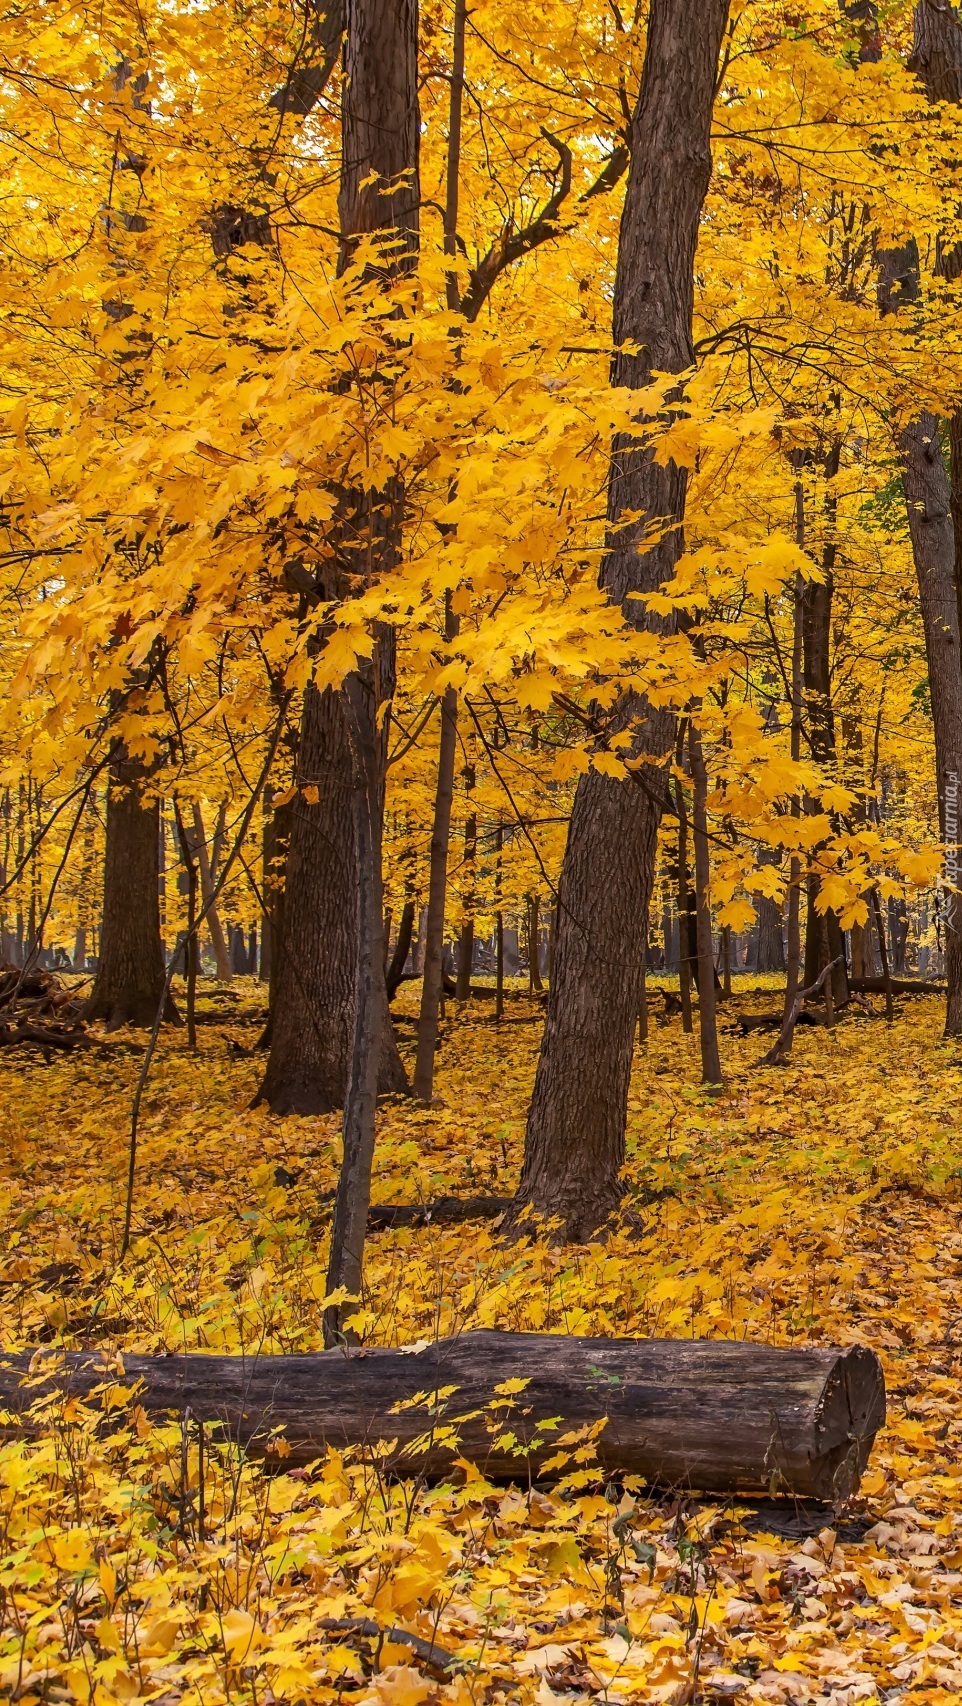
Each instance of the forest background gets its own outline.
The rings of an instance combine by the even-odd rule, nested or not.
[[[4,1444],[3,1684],[18,1700],[454,1700],[511,1698],[946,1698],[958,1691],[954,1321],[962,926],[957,895],[962,723],[961,17],[942,0],[659,0],[603,4],[85,5],[50,0],[3,14],[0,505],[3,1046],[9,1101],[1,1312],[5,1348],[101,1345],[117,1432],[79,1404],[50,1410],[39,1441]],[[889,1357],[896,1416],[859,1508],[804,1539],[629,1488],[606,1500],[584,1439],[561,1491],[505,1495],[472,1476],[440,1493],[331,1456],[311,1476],[275,1474],[148,1418],[122,1383],[124,1349],[306,1349],[351,1339],[408,1342],[476,1326],[872,1343]],[[412,1212],[367,1241],[373,1195]],[[379,1614],[429,1647],[369,1640]],[[439,1674],[430,1643],[444,1638],[461,1656]]]

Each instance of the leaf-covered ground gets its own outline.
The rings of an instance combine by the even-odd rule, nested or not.
[[[491,1224],[384,1231],[370,1238],[362,1327],[370,1341],[400,1344],[476,1326],[603,1334],[733,1335],[785,1343],[867,1341],[885,1361],[890,1414],[857,1503],[812,1534],[812,1516],[597,1485],[588,1460],[557,1488],[493,1487],[464,1466],[443,1487],[388,1483],[375,1465],[330,1457],[312,1470],[269,1473],[206,1440],[202,1463],[192,1427],[151,1425],[129,1393],[116,1350],[319,1348],[326,1230],[338,1154],[337,1121],[280,1120],[248,1108],[260,1067],[228,1043],[251,1044],[255,1025],[203,1025],[195,1058],[179,1033],[164,1039],[143,1108],[132,1258],[118,1265],[134,1053],[92,1053],[51,1063],[19,1053],[1,1055],[0,1346],[101,1347],[108,1415],[71,1404],[51,1409],[41,1438],[0,1444],[0,1699],[187,1703],[358,1702],[363,1706],[574,1701],[950,1701],[962,1691],[962,1060],[942,1038],[938,999],[908,1001],[893,1029],[859,1014],[833,1032],[800,1032],[790,1069],[753,1071],[760,1041],[726,1037],[727,1090],[712,1098],[697,1087],[696,1047],[674,1020],[639,1051],[630,1114],[632,1215],[605,1247],[503,1246]],[[434,1109],[393,1106],[382,1113],[375,1201],[414,1202],[445,1194],[509,1193],[515,1179],[539,1032],[537,1007],[517,997],[499,1029],[483,1009],[447,1021]],[[224,1010],[260,999],[252,983]],[[359,1619],[394,1636],[364,1634]]]

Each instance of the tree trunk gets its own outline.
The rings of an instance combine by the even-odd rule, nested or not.
[[[689,753],[693,784],[693,807],[692,818],[695,871],[697,962],[699,1004],[699,1030],[703,1082],[716,1085],[722,1081],[717,1029],[710,890],[710,855],[707,811],[708,779],[700,735],[694,721],[689,720]]]
[[[357,910],[357,853],[351,744],[342,696],[308,686],[305,692],[298,752],[297,793],[291,804],[281,934],[274,914],[272,933],[271,1041],[266,1071],[256,1100],[280,1115],[314,1115],[343,1109],[353,1043],[358,933]],[[379,1084],[382,1093],[403,1092],[407,1083],[390,1021],[386,1023]],[[320,798],[313,804],[304,791],[316,788]]]
[[[435,802],[430,853],[429,893],[424,969],[418,1028],[417,1053],[413,1081],[413,1092],[423,1103],[430,1103],[433,1093],[434,1067],[437,1048],[443,977],[443,953],[447,882],[447,870],[457,742],[457,691],[448,687],[442,699]]]
[[[184,972],[186,987],[186,1016],[188,1043],[191,1052],[195,1052],[197,1047],[196,1024],[196,992],[199,964],[199,941],[196,927],[198,888],[198,863],[193,850],[190,836],[183,821],[178,802],[174,801],[175,822],[180,852],[186,870],[188,900],[187,925],[184,946]]]
[[[945,969],[947,988],[945,1035],[962,1036],[962,898],[952,892],[959,876],[958,788],[962,767],[962,659],[960,655],[960,587],[956,577],[956,554],[962,552],[953,527],[951,490],[941,451],[938,419],[927,411],[903,428],[900,444],[909,525],[924,627],[935,744],[937,787],[941,837],[946,844]],[[913,54],[908,64],[918,75],[931,102],[962,100],[962,27],[954,7],[941,0],[922,0],[915,6]],[[918,246],[913,239],[900,249],[885,251],[879,256],[879,307],[884,316],[919,298],[921,286]],[[957,276],[959,261],[957,244],[944,253],[940,243],[938,259],[943,276]]]
[[[357,913],[357,967],[353,1006],[353,1031],[350,1072],[344,1104],[343,1153],[332,1225],[327,1280],[328,1295],[343,1288],[349,1298],[360,1299],[364,1247],[370,1202],[379,1071],[388,1018],[383,946],[382,835],[383,740],[379,722],[378,670],[375,664],[348,677],[340,699],[346,703],[353,762],[353,810],[359,891]],[[325,1340],[329,1345],[343,1339],[344,1306],[337,1304],[325,1311]]]
[[[193,832],[200,875],[202,904],[206,910],[213,894],[214,874],[208,846],[201,804],[195,801],[192,807]],[[232,976],[230,956],[222,925],[216,906],[211,906],[205,919],[215,960],[217,981],[230,984]]]
[[[106,815],[104,893],[98,970],[84,1016],[89,1020],[103,1019],[109,1031],[126,1024],[153,1026],[164,991],[165,969],[161,942],[158,879],[159,802],[144,803],[142,764],[129,758],[121,746],[111,763]],[[164,1014],[165,1022],[179,1022],[176,1007],[168,993]]]
[[[529,898],[528,929],[529,986],[531,993],[542,993],[544,987],[541,973],[540,954],[540,901],[537,893],[533,893]]]
[[[348,742],[354,857],[349,867],[357,882],[353,1034],[343,1120],[343,1153],[329,1253],[328,1291],[359,1296],[375,1140],[375,1110],[387,1039],[393,1040],[386,995],[383,943],[382,832],[389,718],[396,676],[394,629],[376,629],[374,659],[347,676],[338,696]],[[418,100],[418,0],[397,0],[389,7],[376,0],[347,0],[341,123],[342,148],[338,203],[341,272],[351,264],[359,240],[367,235],[384,237],[385,249],[379,268],[387,278],[410,271],[418,251],[420,114]],[[333,532],[333,589],[340,598],[396,566],[400,553],[404,492],[395,478],[377,492],[362,486],[342,493],[342,519]],[[344,1336],[340,1303],[325,1312],[325,1338],[329,1344]]]
[[[414,901],[407,900],[403,905],[393,954],[387,969],[386,977],[388,1000],[392,1000],[401,984],[410,952],[413,931]]]
[[[863,1347],[785,1349],[740,1341],[582,1338],[485,1330],[398,1351],[375,1346],[294,1356],[124,1355],[124,1381],[144,1384],[136,1399],[150,1414],[190,1415],[225,1430],[238,1443],[264,1452],[271,1429],[283,1428],[287,1468],[314,1461],[326,1451],[393,1441],[378,1461],[403,1473],[448,1478],[456,1455],[475,1463],[488,1478],[526,1483],[557,1453],[557,1428],[538,1430],[539,1423],[559,1421],[562,1430],[578,1429],[606,1419],[596,1445],[599,1476],[637,1475],[651,1485],[726,1493],[772,1491],[839,1502],[854,1494],[885,1413],[885,1382],[876,1353]],[[51,1375],[44,1384],[35,1350],[0,1356],[0,1401],[27,1434],[41,1426],[28,1406],[58,1387],[85,1397],[104,1382],[104,1370],[88,1352],[50,1353]],[[440,1443],[427,1406],[441,1387],[455,1392],[448,1404],[458,1443]],[[490,1409],[506,1379],[528,1382],[515,1408]],[[565,1452],[549,1475],[569,1474],[573,1457]],[[505,1434],[532,1448],[526,1455],[502,1441]]]
[[[948,988],[945,1035],[962,1036],[962,897],[952,892],[959,880],[959,782],[962,775],[962,664],[955,578],[955,543],[950,510],[950,489],[939,442],[938,420],[926,412],[902,431],[901,446],[908,515],[924,627],[935,745],[940,834],[946,845],[945,944],[945,974]]]
[[[836,740],[832,693],[831,636],[834,589],[834,572],[837,556],[837,501],[834,484],[839,472],[841,445],[837,439],[825,460],[826,497],[825,504],[825,536],[821,564],[823,581],[806,583],[801,593],[803,681],[809,724],[809,740],[812,759],[835,780]],[[837,962],[832,974],[832,995],[837,1003],[844,1003],[848,995],[844,939],[836,912],[829,910],[824,916],[816,910],[817,880],[809,880],[806,931],[805,984],[814,984],[825,964]]]
[[[621,782],[593,771],[582,778],[576,791],[560,883],[555,968],[529,1118],[518,1204],[558,1219],[568,1238],[581,1239],[597,1231],[621,1202],[628,1092],[645,928],[652,886],[661,808],[655,803],[665,780],[650,764],[651,791],[632,780]],[[655,371],[683,373],[693,365],[694,262],[701,214],[711,175],[710,133],[720,49],[728,17],[729,0],[652,0],[644,68],[632,129],[631,161],[620,235],[614,298],[615,385],[644,388]],[[671,462],[662,467],[627,434],[613,446],[608,502],[609,546],[600,581],[631,622],[664,633],[667,622],[645,612],[629,594],[651,592],[671,577],[682,549],[687,472]],[[632,700],[620,707],[621,726],[638,726],[632,752],[664,760],[671,751],[675,723],[670,714]],[[670,522],[643,554],[639,549],[649,521]],[[641,520],[621,521],[628,511]]]

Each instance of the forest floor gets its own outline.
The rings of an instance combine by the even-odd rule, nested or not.
[[[602,1247],[503,1246],[493,1224],[384,1231],[370,1237],[361,1328],[372,1342],[402,1344],[478,1326],[605,1335],[732,1335],[782,1343],[869,1343],[885,1362],[890,1412],[857,1501],[835,1520],[811,1512],[602,1489],[589,1469],[559,1487],[505,1490],[463,1472],[444,1487],[387,1482],[374,1467],[331,1455],[312,1470],[268,1473],[225,1448],[208,1449],[201,1509],[195,1448],[177,1424],[150,1424],[114,1364],[111,1422],[72,1401],[51,1409],[40,1439],[0,1443],[0,1698],[21,1702],[327,1703],[391,1706],[714,1701],[953,1701],[962,1693],[962,1052],[941,1038],[941,1002],[935,996],[902,1003],[893,1027],[859,1013],[829,1032],[799,1031],[790,1068],[755,1070],[766,1040],[724,1035],[725,1091],[709,1096],[698,1085],[697,1045],[673,1019],[638,1053],[631,1097],[629,1182],[637,1218]],[[320,1347],[326,1228],[338,1156],[337,1120],[281,1120],[249,1107],[262,1062],[230,1050],[257,1037],[255,1022],[203,1024],[193,1057],[181,1032],[164,1036],[144,1101],[131,1257],[118,1266],[131,1095],[139,1055],[91,1052],[52,1061],[22,1051],[0,1055],[0,1346],[303,1351]],[[516,995],[500,1028],[482,1001],[446,1021],[434,1108],[391,1105],[381,1113],[374,1201],[410,1203],[445,1195],[511,1194],[540,1030],[538,1005]],[[423,1635],[458,1661],[429,1669],[406,1644],[322,1627],[355,1616]],[[262,1002],[260,986],[243,981],[203,1005],[232,1015]],[[411,1038],[412,996],[398,1003]]]

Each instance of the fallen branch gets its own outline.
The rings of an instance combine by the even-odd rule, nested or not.
[[[841,955],[823,968],[817,979],[812,985],[798,991],[791,1010],[785,1017],[779,1037],[771,1050],[755,1065],[759,1067],[787,1064],[790,1053],[796,1026],[799,1022],[805,1000],[820,993],[835,967],[843,961]]]
[[[398,1227],[420,1227],[428,1225],[455,1225],[476,1221],[496,1219],[513,1205],[513,1197],[442,1197],[430,1203],[409,1205],[373,1204],[368,1212],[368,1231],[389,1230]]]
[[[855,1491],[885,1411],[884,1381],[878,1358],[866,1347],[785,1349],[729,1340],[618,1340],[482,1331],[399,1350],[346,1346],[326,1352],[294,1356],[132,1355],[50,1352],[48,1375],[37,1352],[0,1356],[0,1408],[9,1411],[9,1429],[26,1434],[50,1430],[44,1399],[66,1394],[89,1398],[121,1377],[146,1412],[190,1415],[225,1430],[244,1447],[268,1456],[280,1431],[285,1467],[311,1463],[329,1447],[373,1450],[382,1467],[446,1479],[461,1455],[492,1479],[527,1481],[530,1474],[563,1475],[573,1467],[571,1452],[557,1443],[564,1434],[603,1423],[595,1443],[598,1477],[638,1475],[649,1484],[730,1492],[756,1490],[841,1500]],[[505,1381],[519,1382],[505,1405]]]
[[[323,1618],[319,1620],[319,1627],[331,1633],[352,1633],[378,1641],[378,1652],[384,1641],[408,1646],[421,1663],[445,1676],[458,1662],[457,1658],[432,1642],[418,1635],[397,1627],[384,1628],[369,1618],[354,1617],[350,1618]]]

